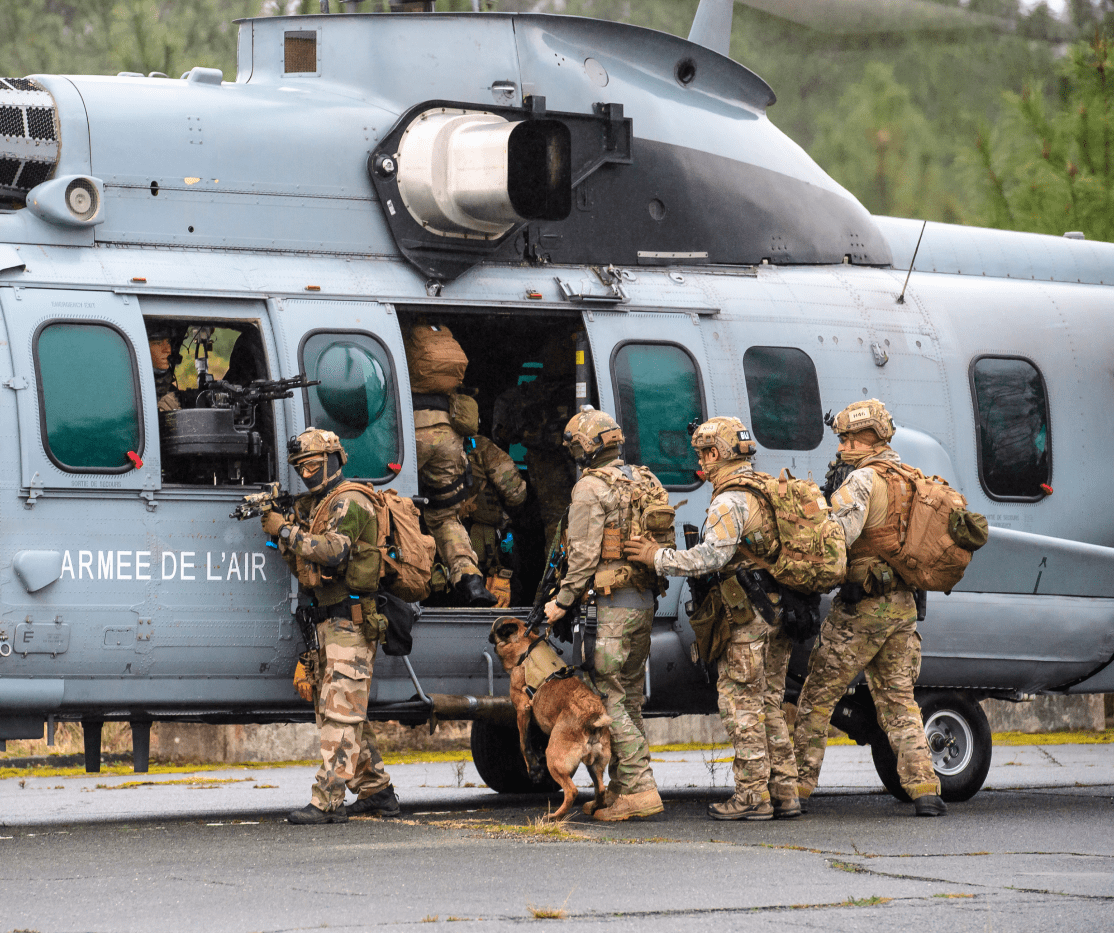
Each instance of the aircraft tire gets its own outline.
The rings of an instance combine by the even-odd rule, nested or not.
[[[531,778],[519,747],[517,726],[480,720],[472,722],[470,743],[474,764],[480,776],[489,787],[499,793],[552,793],[560,789],[547,770],[542,780],[535,782]]]
[[[990,767],[992,752],[992,734],[985,714],[977,702],[962,693],[953,691],[918,691],[917,696],[935,769],[941,784],[941,797],[948,802],[963,802],[974,796],[983,786]],[[899,800],[910,801],[898,779],[896,758],[884,733],[879,732],[870,749],[877,773],[889,792]]]

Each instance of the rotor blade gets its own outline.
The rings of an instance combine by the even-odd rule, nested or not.
[[[945,6],[925,0],[738,0],[749,7],[821,32],[836,34],[894,33],[914,31],[949,31],[991,28],[1011,30],[1009,22],[988,15],[973,13],[961,8]]]
[[[687,41],[698,44],[722,55],[730,57],[730,42],[734,0],[700,0]]]

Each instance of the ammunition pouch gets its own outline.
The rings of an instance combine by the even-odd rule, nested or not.
[[[700,659],[706,664],[714,663],[722,656],[730,640],[730,621],[729,614],[725,609],[721,592],[719,587],[713,586],[689,619],[695,638],[694,645]]]
[[[781,629],[795,643],[804,643],[819,635],[822,622],[820,611],[820,594],[804,594],[788,588],[780,588]]]

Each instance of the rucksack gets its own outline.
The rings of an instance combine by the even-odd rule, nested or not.
[[[382,587],[405,602],[416,602],[428,597],[436,546],[433,538],[422,533],[418,509],[410,498],[400,497],[393,489],[379,490],[366,484],[348,481],[333,489],[317,509],[311,527],[311,533],[319,533],[336,498],[346,492],[358,492],[372,502],[377,520],[377,533],[374,541],[367,540],[362,533],[353,545],[345,572],[345,583],[356,593],[370,593]],[[373,551],[378,552],[378,562],[365,559]]]
[[[749,552],[744,542],[741,546],[750,560],[770,573],[778,584],[804,594],[827,592],[844,580],[847,563],[846,545],[842,528],[830,514],[830,508],[816,483],[809,479],[796,479],[785,468],[777,478],[757,473],[739,473],[731,483],[756,495],[770,507],[776,520],[779,543],[763,558]]]
[[[405,340],[405,351],[412,392],[420,394],[448,394],[454,392],[462,382],[468,363],[467,357],[449,329],[445,325],[414,324]]]
[[[917,590],[950,592],[962,577],[975,551],[986,543],[988,532],[987,520],[983,515],[968,510],[966,498],[939,476],[927,476],[913,466],[888,461],[865,462],[886,482],[891,508],[886,520],[880,527],[863,531],[860,537],[882,559],[894,569],[907,585]]]

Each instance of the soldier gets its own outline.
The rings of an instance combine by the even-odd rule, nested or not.
[[[733,769],[736,789],[730,800],[707,807],[712,819],[760,821],[796,817],[802,813],[797,796],[797,773],[782,707],[786,670],[792,645],[789,638],[759,615],[733,576],[736,569],[752,567],[744,543],[777,541],[777,522],[768,504],[741,486],[736,477],[754,473],[752,458],[757,448],[744,424],[735,417],[715,417],[696,428],[691,441],[697,453],[704,477],[714,484],[702,543],[684,552],[663,548],[647,540],[633,540],[623,549],[630,559],[652,565],[658,574],[694,577],[717,573],[719,590],[710,594],[717,615],[714,626],[729,625],[729,636],[720,656],[717,686],[720,713],[735,750]],[[769,552],[771,545],[756,544],[751,552],[761,557]]]
[[[342,481],[342,467],[347,457],[336,434],[311,427],[288,442],[288,456],[309,492],[295,499],[293,520],[274,510],[262,514],[263,531],[277,538],[280,555],[312,596],[312,605],[304,610],[316,625],[317,653],[304,655],[295,674],[295,685],[304,700],[315,699],[316,720],[320,736],[322,764],[318,770],[310,804],[287,815],[288,822],[300,824],[340,823],[357,814],[399,815],[399,802],[376,745],[367,711],[374,656],[386,630],[386,621],[376,610],[375,598],[353,594],[343,580],[356,539],[374,539],[375,510],[370,500],[355,490],[328,496]],[[345,808],[345,786],[358,796],[354,804]],[[379,561],[378,551],[370,548],[359,560]]]
[[[894,433],[893,420],[881,401],[872,399],[850,404],[831,423],[839,439],[838,457],[851,471],[832,496],[833,515],[845,531],[848,562],[847,581],[837,592],[810,659],[809,672],[799,698],[794,743],[799,773],[799,796],[805,800],[815,789],[824,756],[831,713],[856,675],[863,670],[882,726],[897,757],[897,769],[901,785],[913,800],[917,816],[938,816],[947,813],[926,741],[921,713],[914,699],[913,686],[920,670],[920,639],[916,627],[914,593],[874,551],[872,538],[903,519],[902,503],[891,502],[885,479],[880,475],[888,463],[901,463],[899,455],[887,445]]]
[[[584,811],[603,821],[618,821],[660,813],[664,808],[654,780],[642,717],[645,666],[649,652],[658,581],[653,572],[633,566],[622,557],[621,528],[630,528],[630,498],[622,487],[640,483],[661,484],[645,467],[627,466],[619,456],[623,435],[617,423],[606,413],[587,408],[569,420],[564,433],[565,445],[584,473],[572,489],[567,529],[568,568],[557,595],[543,607],[550,624],[562,618],[591,584],[597,592],[597,630],[594,658],[595,681],[612,722],[610,726],[612,757],[604,808],[593,811],[594,801],[586,805]]]
[[[155,379],[157,406],[159,411],[168,411],[180,409],[181,405],[175,381],[174,363],[176,354],[172,343],[173,329],[166,325],[156,324],[150,328],[148,333],[149,347]]]
[[[512,563],[502,549],[511,516],[518,517],[527,497],[527,487],[512,458],[485,436],[475,435],[475,447],[468,454],[471,464],[473,481],[471,497],[462,505],[461,516],[468,524],[471,541],[482,571],[487,580],[486,588],[498,598],[497,607],[507,609],[511,604]],[[473,399],[466,399],[474,406]],[[510,540],[513,549],[513,535]]]

